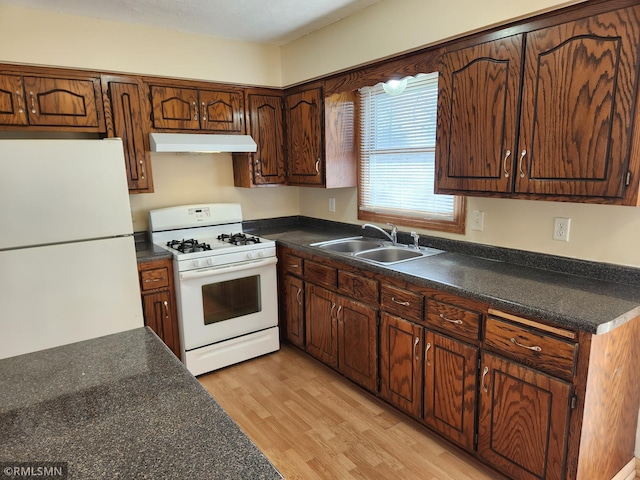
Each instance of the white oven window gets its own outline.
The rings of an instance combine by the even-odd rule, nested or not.
[[[202,295],[204,318],[204,324],[206,325],[259,312],[261,311],[260,275],[254,275],[205,285],[202,286]]]

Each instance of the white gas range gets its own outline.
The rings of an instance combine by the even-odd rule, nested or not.
[[[180,206],[152,210],[148,213],[151,242],[172,252],[173,256],[182,356],[183,361],[192,374],[198,375],[271,352],[279,350],[275,241],[244,234],[242,228],[242,212],[239,204],[218,203]]]

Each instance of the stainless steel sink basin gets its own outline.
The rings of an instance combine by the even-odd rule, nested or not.
[[[391,246],[357,253],[356,252],[355,257],[374,261],[380,263],[389,264],[426,256],[419,250],[411,250],[407,248]]]
[[[390,242],[361,237],[350,237],[329,241],[310,244],[321,249],[326,250],[360,259],[364,261],[386,265],[390,265],[437,254],[442,253],[442,251],[433,248],[421,247],[417,249],[403,245],[394,245]]]
[[[322,249],[340,253],[346,253],[350,254],[382,247],[382,242],[364,238],[362,237],[355,237],[353,238],[348,238],[314,244],[311,246],[317,246]]]

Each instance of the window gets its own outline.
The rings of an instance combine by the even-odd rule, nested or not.
[[[404,225],[460,233],[464,233],[464,197],[434,194],[438,72],[407,78],[406,87],[401,94],[386,94],[383,84],[360,89],[360,157],[359,180],[359,219]]]

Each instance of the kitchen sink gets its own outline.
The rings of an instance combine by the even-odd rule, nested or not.
[[[324,250],[329,250],[335,252],[353,254],[359,252],[375,249],[383,246],[382,242],[364,238],[362,237],[355,237],[351,238],[341,239],[326,242],[322,242],[310,245],[312,246],[316,246]]]
[[[418,249],[404,245],[394,245],[387,241],[377,240],[361,237],[352,237],[311,244],[311,246],[360,259],[364,261],[386,265],[390,265],[437,254],[442,253],[444,251],[426,247],[421,247]]]
[[[407,248],[389,246],[381,248],[357,253],[356,252],[355,257],[380,263],[389,264],[426,256],[419,250],[411,250]]]

